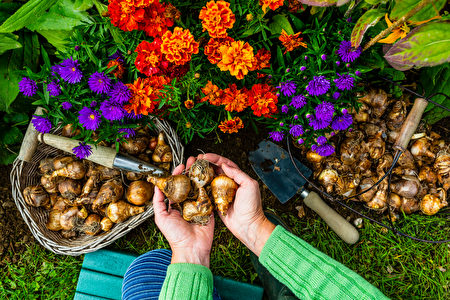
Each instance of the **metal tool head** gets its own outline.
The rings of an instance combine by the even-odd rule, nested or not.
[[[264,140],[259,143],[258,148],[254,151],[250,152],[249,160],[253,169],[263,182],[280,201],[281,203],[285,203],[301,190],[306,182],[304,178],[300,176],[292,163],[288,152],[277,145],[267,140]],[[305,177],[308,178],[312,173],[310,169],[294,158],[296,165]]]
[[[124,170],[138,173],[142,173],[153,176],[158,177],[166,177],[170,175],[167,171],[156,166],[136,158],[131,156],[127,156],[122,154],[117,154],[114,160],[114,167]]]

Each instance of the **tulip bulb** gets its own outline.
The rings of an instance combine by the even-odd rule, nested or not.
[[[218,175],[211,183],[212,193],[217,210],[224,215],[227,213],[230,203],[232,203],[237,190],[238,186],[234,181],[234,180],[225,175]]]
[[[121,144],[122,148],[129,154],[133,155],[137,155],[144,152],[146,150],[149,140],[146,136],[138,136],[126,139],[126,141]]]
[[[101,218],[99,215],[95,214],[90,214],[85,220],[83,227],[84,234],[85,233],[89,235],[94,235],[98,234],[101,230]]]
[[[152,198],[154,190],[152,184],[145,181],[133,181],[128,188],[127,192],[126,193],[126,198],[129,203],[136,205],[143,205],[147,203]]]
[[[172,162],[173,158],[172,157],[172,151],[169,145],[167,145],[164,139],[164,134],[162,131],[158,136],[157,144],[153,153],[152,158],[155,163],[170,162]]]
[[[210,218],[213,208],[211,201],[208,196],[206,191],[203,187],[199,187],[199,193],[197,201],[183,201],[183,208],[182,212],[183,218],[187,221],[191,221],[195,223],[205,225],[209,222]]]
[[[213,180],[214,176],[214,170],[210,164],[207,160],[199,159],[194,162],[190,168],[189,172],[189,176],[190,178],[196,185],[199,188],[203,187],[208,184]]]
[[[106,232],[110,230],[114,224],[108,217],[104,217],[101,221],[100,223],[101,227],[102,230]]]
[[[420,191],[421,189],[421,185],[417,177],[413,176],[404,176],[401,178],[403,179],[396,182],[392,183],[391,187],[392,191],[400,196],[408,198],[412,198],[416,196]]]
[[[52,158],[45,158],[40,161],[39,169],[41,174],[45,175],[47,174],[51,174],[54,170],[53,161],[55,160]]]
[[[435,154],[431,151],[429,150],[430,146],[430,142],[428,141],[427,137],[424,137],[419,139],[414,142],[410,149],[412,155],[415,156],[426,156],[431,158],[435,158]]]
[[[45,190],[49,193],[57,193],[58,191],[58,179],[57,177],[53,177],[50,175],[43,175],[41,178],[41,184]]]
[[[320,174],[318,179],[321,184],[326,188],[327,193],[332,193],[333,191],[334,186],[339,178],[339,174],[335,170],[331,169],[324,169]]]
[[[191,190],[191,185],[190,181],[188,177],[184,175],[173,175],[166,177],[158,177],[150,176],[146,179],[155,185],[164,193],[167,198],[173,202],[178,203],[182,202],[186,200]]]
[[[123,194],[123,187],[121,182],[117,180],[113,179],[113,180],[108,181],[102,185],[98,194],[94,202],[93,203],[93,208],[94,210],[99,207],[112,202],[115,202],[122,198]]]
[[[67,157],[62,157],[54,158],[53,161],[53,168],[54,170],[58,170],[63,168],[67,166],[68,164],[72,163],[75,159],[71,156],[65,156]]]
[[[112,222],[116,223],[120,223],[125,221],[129,218],[133,216],[144,212],[145,211],[145,207],[138,206],[134,206],[129,204],[124,201],[117,201],[119,202],[112,203],[108,205],[107,210],[107,216]]]
[[[50,201],[50,197],[49,196],[42,186],[29,186],[24,189],[23,194],[26,203],[29,205],[36,207],[46,206]]]
[[[60,221],[62,213],[62,211],[58,210],[51,210],[49,214],[48,220],[46,226],[49,230],[54,231],[58,231],[62,229],[62,227]]]
[[[447,201],[446,200],[446,193],[444,189],[440,188],[440,192],[438,193],[432,194],[428,194],[423,197],[419,204],[419,207],[422,212],[427,215],[433,215],[437,213],[440,209],[448,205]]]
[[[418,201],[414,198],[412,198],[402,197],[402,204],[400,208],[400,210],[406,214],[410,214],[419,210],[419,208]]]
[[[80,228],[83,224],[85,219],[87,218],[88,214],[87,210],[83,207],[81,209],[77,207],[70,207],[62,213],[60,218],[60,222],[62,229],[67,230],[74,230]]]
[[[66,166],[60,169],[55,170],[52,174],[51,176],[54,177],[65,177],[78,180],[78,179],[82,179],[86,173],[86,169],[82,161],[75,161],[70,163]]]
[[[61,194],[62,197],[72,200],[76,198],[77,196],[81,194],[81,190],[82,188],[80,183],[79,182],[72,179],[67,179],[63,181],[61,181],[58,185],[58,189]]]

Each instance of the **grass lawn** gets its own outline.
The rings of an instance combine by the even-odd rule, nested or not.
[[[353,246],[349,246],[337,238],[335,234],[329,230],[323,221],[309,213],[311,217],[299,219],[295,212],[281,216],[292,228],[294,233],[364,277],[392,299],[449,299],[450,275],[450,244],[433,244],[421,243],[405,238],[397,238],[390,232],[385,231],[382,227],[364,222],[359,243]],[[0,299],[70,299],[75,291],[78,273],[81,267],[82,257],[73,257],[56,255],[37,244],[28,248],[16,264],[8,264],[1,270],[0,281]],[[258,284],[258,279],[250,263],[249,252],[240,242],[229,233],[219,219],[217,223],[211,261],[211,266],[213,273],[238,280]],[[126,250],[141,254],[156,248],[168,248],[168,244],[153,222],[151,219],[116,242],[111,248]],[[450,229],[446,215],[448,209],[438,216],[430,217],[418,215],[407,216],[396,224],[406,233],[430,239],[445,239],[450,237]]]

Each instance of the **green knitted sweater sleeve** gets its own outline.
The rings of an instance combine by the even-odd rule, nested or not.
[[[286,285],[295,295],[301,299],[389,299],[376,288],[356,273],[313,247],[281,226],[277,226],[267,241],[262,250],[259,259],[260,263],[269,270],[270,273],[282,283]]]
[[[201,299],[212,299],[213,289],[213,277],[210,269],[202,265],[185,263],[178,263],[174,264],[170,264],[167,270],[167,274],[160,293],[159,300],[174,299],[194,300]]]

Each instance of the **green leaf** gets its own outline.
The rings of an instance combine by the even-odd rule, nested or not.
[[[8,33],[0,33],[0,55],[9,50],[14,49],[20,48],[23,46],[17,41],[18,37],[18,36]]]
[[[16,10],[20,8],[21,4],[19,3],[0,3],[0,23],[2,23],[12,15],[16,12]]]
[[[51,7],[59,0],[30,0],[19,9],[3,23],[0,27],[0,33],[10,33],[19,30],[35,21],[47,11]]]
[[[18,84],[22,77],[16,71],[22,69],[23,63],[23,49],[15,49],[4,54],[0,56],[0,111],[7,111],[12,102],[13,102],[19,93],[19,89]]]
[[[28,25],[27,28],[32,31],[53,30],[59,30],[57,31],[66,30],[64,31],[72,30],[76,26],[80,25],[84,23],[92,23],[87,13],[79,10],[75,8],[75,4],[73,0],[60,0],[57,4],[51,7],[49,11],[34,22]]]
[[[365,33],[369,28],[373,26],[385,15],[386,11],[380,8],[378,9],[371,9],[366,12],[359,18],[354,27],[351,35],[351,39],[352,47],[358,47],[361,43]]]
[[[371,5],[375,5],[380,3],[382,1],[380,0],[364,0],[365,2]]]
[[[10,124],[15,124],[19,123],[24,124],[22,123],[27,123],[29,119],[27,114],[15,112],[16,113],[6,114],[3,118],[4,122]]]
[[[85,11],[93,7],[94,3],[93,0],[75,0],[74,7],[76,10],[81,11]]]
[[[440,21],[438,22],[427,23],[414,29],[404,38],[400,40],[390,48],[384,57],[391,65],[398,70],[404,71],[414,67],[435,66],[450,61],[450,37],[448,33],[450,32],[450,21]]]
[[[440,11],[446,4],[447,0],[434,0],[409,19],[409,21],[424,21],[438,15],[438,11]],[[396,0],[395,5],[392,10],[390,14],[390,19],[398,19],[404,15],[409,11],[419,4],[423,0]]]
[[[55,30],[39,30],[37,32],[46,38],[50,44],[52,44],[57,50],[61,51],[65,49],[67,45],[69,39],[73,33],[73,31]]]
[[[420,82],[424,89],[424,94],[429,97],[430,96],[437,93],[441,93],[446,95],[450,95],[450,68],[449,64],[444,64],[438,66],[426,68],[422,68],[420,74]],[[437,103],[442,104],[447,107],[450,107],[449,99],[442,95],[436,95],[432,97],[433,101]],[[444,112],[442,108],[437,107],[433,104],[430,103],[426,108],[425,112],[433,111]],[[434,119],[439,119],[435,117]]]
[[[294,31],[289,21],[285,15],[276,15],[273,17],[273,21],[269,24],[268,25],[272,34],[275,35],[280,35],[283,29],[285,30],[288,35],[290,35],[294,34]]]
[[[0,141],[2,144],[9,145],[20,142],[23,138],[23,135],[19,128],[15,127],[10,127],[8,128],[3,128],[5,129],[0,132]]]

